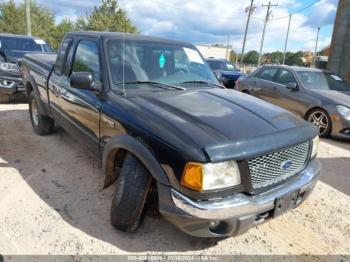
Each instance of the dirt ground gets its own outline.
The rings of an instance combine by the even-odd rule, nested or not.
[[[97,161],[91,157],[63,131],[59,131],[50,136],[42,137],[35,135],[30,125],[27,107],[24,103],[13,105],[0,105],[0,254],[125,254],[136,253],[141,254],[154,252],[165,254],[268,254],[308,254],[317,255],[334,254],[350,255],[350,143],[331,140],[322,140],[319,155],[323,165],[322,177],[313,194],[301,207],[251,230],[247,234],[234,238],[229,238],[218,242],[206,239],[197,239],[184,234],[160,217],[147,217],[138,232],[134,234],[126,234],[113,229],[109,220],[110,202],[114,187],[102,190],[102,172]]]

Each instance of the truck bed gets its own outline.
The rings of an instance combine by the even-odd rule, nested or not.
[[[56,53],[38,53],[36,54],[27,54],[26,53],[25,58],[29,63],[33,63],[48,71],[51,71],[55,63],[57,55]]]

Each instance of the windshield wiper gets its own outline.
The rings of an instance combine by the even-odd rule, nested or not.
[[[124,83],[125,85],[132,84],[147,84],[162,88],[164,89],[165,88],[160,86],[162,86],[169,87],[175,89],[181,90],[185,90],[187,89],[179,86],[177,86],[168,84],[152,81],[129,81]],[[116,84],[118,85],[122,85],[123,83],[121,82],[119,83]]]
[[[186,81],[179,83],[182,84],[187,84],[194,83],[205,84],[214,86],[222,88],[226,88],[224,86],[210,82],[206,81],[198,80],[194,80],[190,81]]]

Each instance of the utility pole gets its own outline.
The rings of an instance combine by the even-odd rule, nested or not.
[[[260,66],[262,54],[264,41],[265,35],[266,26],[270,15],[271,13],[270,11],[271,7],[275,7],[279,5],[277,4],[271,4],[271,2],[270,1],[268,5],[262,5],[263,7],[267,7],[267,11],[265,20],[264,25],[262,36],[260,47],[259,58],[258,63],[258,67]]]
[[[228,61],[230,57],[229,56],[229,50],[230,36],[230,32],[228,35],[227,43],[226,52],[226,57]]]
[[[317,36],[316,40],[315,49],[313,57],[313,66],[316,67],[316,64],[315,66],[317,52],[318,44],[319,37],[320,27],[318,27],[317,30]]]
[[[31,36],[31,24],[30,9],[30,0],[25,0],[26,12],[27,31],[27,35],[30,36]]]
[[[248,11],[248,15],[246,24],[244,37],[242,49],[241,56],[241,65],[243,65],[244,55],[246,40],[248,30],[251,14],[255,9],[254,5],[253,7],[254,0],[251,0],[250,8],[249,6],[246,10],[247,13]],[[237,55],[238,57],[238,54]]]
[[[289,14],[289,19],[287,32],[286,37],[284,50],[283,61],[283,66],[285,63],[286,53],[288,40],[289,36],[290,26],[292,15],[293,14]]]

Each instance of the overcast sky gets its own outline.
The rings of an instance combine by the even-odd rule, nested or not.
[[[197,44],[227,43],[227,34],[231,34],[230,43],[237,52],[242,47],[243,37],[247,15],[244,9],[250,5],[250,0],[129,0],[119,0],[121,7],[125,9],[142,34],[152,35],[188,41]],[[303,50],[313,50],[315,46],[317,27],[321,27],[319,47],[323,48],[330,43],[338,0],[320,0],[316,4],[302,12],[293,15],[291,25],[290,38],[288,49],[292,51]],[[278,3],[278,7],[273,7],[271,18],[267,26],[265,39],[264,52],[279,50],[283,50],[288,21],[288,12],[295,12],[315,2],[315,0],[271,0],[272,3]],[[55,12],[57,23],[64,18],[74,19],[85,12],[90,12],[94,6],[99,4],[101,0],[37,0],[37,2]],[[269,0],[254,0],[256,10],[251,20],[247,42],[247,50],[258,50],[260,42],[264,18],[266,14],[266,7],[261,7]],[[19,3],[24,0],[15,0]]]

